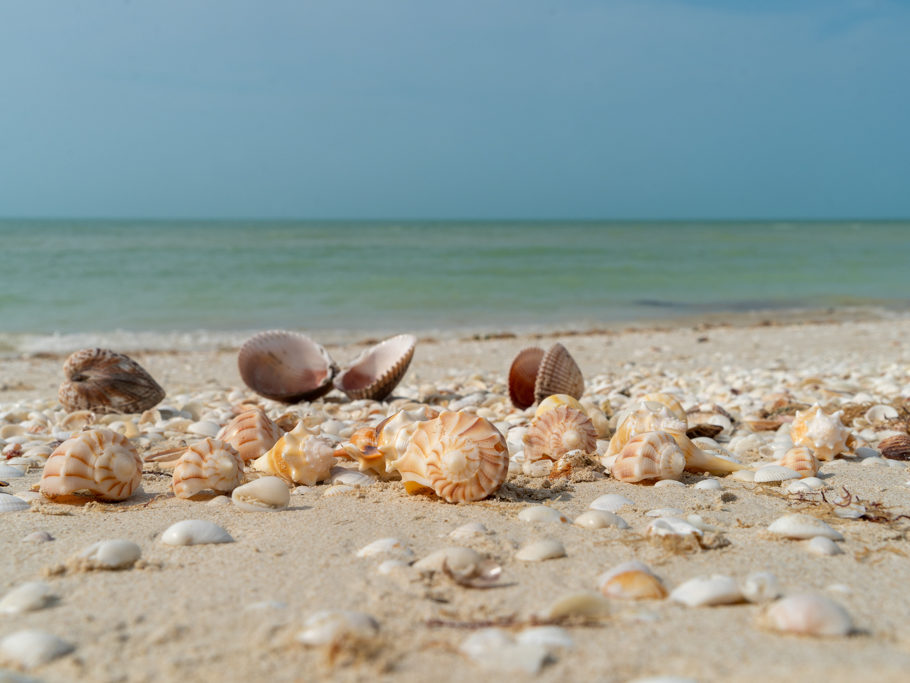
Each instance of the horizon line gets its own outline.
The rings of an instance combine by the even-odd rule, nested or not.
[[[719,218],[691,217],[660,218],[648,217],[623,218],[611,217],[582,218],[574,217],[546,217],[542,218],[518,217],[470,217],[452,218],[430,217],[385,217],[363,218],[341,217],[277,217],[255,216],[226,217],[222,216],[98,216],[75,215],[71,216],[0,216],[0,222],[56,222],[71,221],[104,222],[130,221],[143,222],[213,222],[236,223],[244,222],[287,223],[295,222],[308,223],[461,223],[552,223],[556,222],[577,223],[852,223],[891,223],[910,222],[910,216],[900,217],[822,217],[802,218],[781,216],[775,217],[723,217]]]

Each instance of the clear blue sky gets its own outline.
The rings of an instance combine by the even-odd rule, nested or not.
[[[910,216],[910,2],[843,0],[631,0],[625,1],[433,0],[150,0],[123,2],[92,0],[0,0],[0,216],[356,218],[882,218]]]

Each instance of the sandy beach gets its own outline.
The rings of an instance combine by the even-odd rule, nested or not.
[[[20,674],[44,681],[474,680],[503,675],[515,680],[620,682],[661,675],[702,681],[905,681],[910,664],[907,586],[910,581],[910,473],[907,462],[883,459],[875,450],[882,437],[907,429],[910,401],[910,318],[889,320],[692,326],[533,336],[495,335],[421,338],[408,373],[388,404],[365,405],[359,424],[338,390],[319,401],[290,407],[258,397],[243,385],[236,366],[237,350],[130,353],[168,392],[160,407],[192,416],[155,443],[142,436],[155,425],[134,415],[117,418],[138,428],[134,442],[142,455],[202,438],[185,431],[191,423],[215,419],[243,401],[257,401],[273,419],[290,412],[353,427],[374,424],[402,404],[425,401],[437,409],[458,407],[502,424],[525,426],[535,410],[518,411],[510,404],[505,380],[511,360],[522,347],[563,343],[586,377],[585,397],[614,418],[629,401],[653,391],[672,391],[687,409],[733,417],[716,441],[748,466],[765,461],[773,432],[750,428],[771,395],[787,391],[793,403],[841,410],[856,441],[853,450],[821,464],[822,488],[802,493],[727,477],[685,473],[681,485],[624,484],[605,474],[602,466],[577,467],[568,477],[532,477],[516,472],[494,496],[472,504],[450,504],[426,495],[408,495],[400,481],[378,482],[329,495],[330,483],[294,489],[287,510],[251,513],[223,504],[174,498],[168,470],[146,466],[140,492],[120,503],[59,504],[36,497],[24,511],[0,514],[0,597],[27,581],[45,581],[56,598],[41,609],[0,616],[0,639],[23,629],[39,629],[67,641],[73,651],[30,668],[0,654],[0,682]],[[605,613],[594,619],[547,620],[547,610],[561,595],[598,590],[597,576],[629,559],[642,561],[672,590],[691,579],[720,573],[741,584],[754,572],[772,572],[785,595],[811,590],[844,607],[854,625],[851,635],[820,637],[779,633],[760,625],[766,602],[690,607],[673,600],[611,600]],[[48,428],[34,432],[30,445],[52,445],[55,421],[65,415],[56,399],[65,353],[3,359],[0,374],[0,426],[47,421]],[[465,587],[445,574],[423,575],[406,565],[379,572],[384,556],[357,557],[358,549],[387,536],[399,539],[419,559],[447,546],[468,546],[503,568],[493,587]],[[472,659],[460,647],[483,627],[497,626],[511,639],[540,624],[561,626],[572,644],[549,647],[536,674],[496,657]],[[366,612],[379,624],[373,636],[309,647],[296,640],[308,617],[322,609]],[[773,521],[792,512],[820,518],[843,535],[835,555],[815,555],[804,540],[785,539],[767,531]],[[141,547],[141,560],[124,571],[84,570],[70,560],[88,545],[105,539],[127,539]],[[233,543],[173,547],[160,542],[163,530],[184,519],[210,520],[232,535]],[[706,528],[700,540],[672,541],[648,536],[649,512],[673,507],[682,518],[698,514]],[[587,529],[570,523],[603,494],[621,494],[632,501],[615,511],[630,528]],[[535,562],[516,559],[518,548],[543,537],[561,541],[566,557]],[[35,464],[20,477],[0,476],[6,493],[23,494],[37,487],[42,469]],[[519,512],[542,503],[562,513],[569,523],[522,521]],[[366,347],[359,339],[327,349],[342,367]],[[467,523],[482,523],[488,532],[455,541],[447,534]],[[899,417],[869,421],[868,409],[888,405]],[[837,514],[847,491],[856,516]],[[706,479],[720,482],[717,489],[695,488]],[[47,532],[53,540],[33,541],[34,532]]]

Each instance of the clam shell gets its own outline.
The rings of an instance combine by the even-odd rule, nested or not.
[[[244,410],[220,430],[216,438],[227,443],[235,449],[244,463],[258,458],[271,449],[284,433],[279,426],[268,417],[261,409]]]
[[[566,556],[565,548],[561,542],[552,538],[545,538],[540,540],[530,542],[523,546],[515,555],[516,559],[524,561],[544,561],[544,560],[561,558]]]
[[[0,514],[8,512],[18,512],[24,510],[29,509],[30,504],[14,495],[0,494]]]
[[[577,517],[573,522],[575,525],[590,529],[597,529],[611,527],[615,527],[619,529],[628,529],[629,525],[620,517],[614,513],[603,510],[592,509],[584,512]]]
[[[218,525],[208,521],[196,519],[192,520],[183,520],[172,525],[161,535],[161,542],[168,545],[187,545],[229,543],[234,540],[227,531]]]
[[[562,513],[555,509],[545,505],[534,505],[525,508],[519,512],[518,517],[521,521],[544,523],[568,523],[568,518]]]
[[[800,478],[812,477],[816,475],[821,464],[808,447],[804,446],[796,446],[787,450],[783,457],[774,464],[785,467],[797,472]],[[758,481],[757,473],[755,481]]]
[[[41,581],[22,583],[8,592],[0,600],[0,614],[18,614],[43,608],[52,603],[55,597],[50,586],[46,583]]]
[[[581,397],[584,391],[584,379],[580,369],[568,351],[562,344],[555,343],[542,358],[535,382],[534,395],[537,401],[541,401],[553,394],[567,394],[577,399]]]
[[[58,390],[58,398],[67,411],[88,410],[97,413],[140,413],[158,404],[165,396],[165,392],[140,365],[127,356],[108,349],[91,348],[77,351],[70,355],[65,362],[63,368],[65,379]]]
[[[330,391],[337,367],[325,349],[306,335],[289,331],[271,330],[254,335],[242,345],[238,354],[238,369],[245,384],[256,393],[267,398],[288,403],[316,400]]]
[[[40,483],[40,492],[49,498],[72,494],[78,491],[87,490],[103,500],[117,501],[127,499],[140,483],[142,471],[142,461],[135,448],[125,436],[107,429],[93,429],[78,434],[65,441],[53,451],[46,462]]]
[[[84,569],[93,569],[116,570],[131,568],[142,554],[139,545],[127,540],[113,539],[96,542],[83,550],[75,558],[76,562]]]
[[[682,603],[690,607],[707,606],[738,603],[743,601],[743,595],[735,580],[728,576],[715,574],[709,577],[700,577],[694,578],[682,584],[672,591],[669,597],[671,601]]]
[[[884,458],[903,461],[910,460],[910,435],[904,434],[898,434],[885,439],[878,444],[878,448]]]
[[[414,558],[414,553],[404,542],[399,539],[392,537],[387,537],[376,540],[361,548],[357,551],[356,556],[361,558],[374,557],[382,557],[409,561]]]
[[[789,514],[777,519],[768,527],[769,531],[777,535],[793,539],[811,539],[819,535],[835,541],[843,540],[843,535],[818,518],[803,514]]]
[[[535,383],[540,365],[545,354],[542,348],[531,347],[522,350],[517,354],[510,367],[508,381],[510,398],[514,406],[523,410],[531,406],[535,401]]]
[[[789,467],[777,465],[766,465],[756,470],[753,480],[755,483],[774,484],[778,484],[783,481],[800,478],[800,474]]]
[[[244,482],[244,469],[243,462],[236,450],[225,442],[210,437],[190,446],[179,459],[173,473],[172,488],[176,497],[187,499],[206,489],[221,493],[228,493]]]
[[[431,574],[444,571],[445,567],[458,574],[470,571],[484,561],[484,557],[475,551],[468,548],[457,546],[452,546],[435,551],[413,564],[413,568],[422,574]]]
[[[243,510],[252,511],[274,511],[287,508],[290,501],[290,491],[284,479],[272,476],[266,476],[235,488],[232,493],[232,499],[235,506]]]
[[[634,506],[634,502],[630,499],[620,494],[603,494],[589,504],[589,509],[596,510],[601,510],[614,513],[627,505]]]
[[[412,359],[418,339],[411,334],[402,334],[385,340],[361,353],[346,369],[335,377],[333,385],[353,400],[366,399],[381,401],[389,395],[404,377]]]
[[[667,596],[667,592],[660,579],[643,563],[636,561],[630,561],[619,565],[598,577],[598,584],[603,595],[609,598],[615,598],[631,600],[654,599],[662,599]]]

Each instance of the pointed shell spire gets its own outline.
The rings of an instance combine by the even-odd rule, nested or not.
[[[40,492],[49,498],[64,496],[88,490],[102,500],[117,501],[128,498],[140,484],[142,470],[142,461],[135,448],[125,436],[107,429],[93,429],[78,434],[60,444],[50,455],[46,461],[39,488]]]
[[[793,443],[798,446],[808,446],[812,451],[816,458],[823,461],[831,460],[837,455],[848,449],[851,434],[848,428],[841,422],[842,410],[829,415],[823,412],[820,405],[816,404],[807,410],[797,412],[793,421],[790,432]]]

